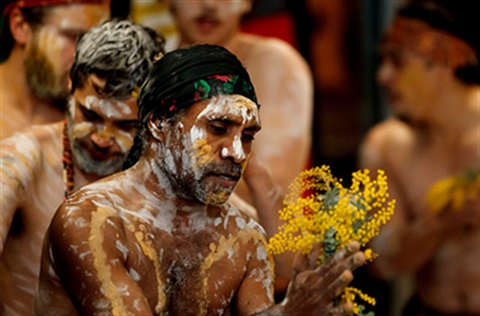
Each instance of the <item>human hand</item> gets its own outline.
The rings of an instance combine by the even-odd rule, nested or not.
[[[309,255],[297,255],[294,262],[294,275],[289,285],[285,299],[282,303],[284,315],[349,315],[353,310],[352,302],[335,304],[335,300],[345,289],[348,284],[352,281],[353,277],[352,271],[365,263],[365,256],[360,250],[360,246],[358,242],[351,242],[345,247],[333,255],[328,259],[319,267],[317,267],[317,260],[320,253],[320,248],[319,244]]]

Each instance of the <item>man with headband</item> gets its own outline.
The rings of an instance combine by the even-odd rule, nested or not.
[[[380,85],[384,87],[394,115],[373,128],[364,140],[360,157],[362,167],[385,170],[389,178],[389,192],[397,202],[394,215],[372,245],[379,255],[372,265],[379,276],[385,279],[398,281],[401,276],[409,274],[414,278],[414,296],[404,311],[404,315],[480,315],[480,151],[480,68],[479,1],[431,0],[412,0],[399,10],[381,45],[382,61],[377,77]]]
[[[68,72],[73,61],[75,46],[78,36],[85,32],[93,26],[107,19],[110,15],[109,0],[15,0],[11,1],[1,0],[7,2],[3,7],[3,25],[0,35],[0,55],[6,59],[0,66],[0,90],[2,94],[0,101],[0,139],[5,138],[33,124],[39,124],[56,122],[63,118],[69,91],[67,86]]]
[[[70,75],[72,96],[69,103],[65,122],[30,127],[24,131],[0,142],[0,178],[1,182],[0,203],[1,214],[0,237],[0,315],[31,315],[33,311],[33,299],[40,269],[40,260],[43,237],[53,215],[66,196],[84,185],[120,170],[133,143],[138,116],[137,96],[139,89],[152,65],[155,56],[163,51],[163,39],[152,30],[126,20],[110,20],[86,33],[79,41]]]
[[[301,171],[308,165],[311,148],[313,113],[313,82],[310,68],[296,49],[279,39],[244,33],[240,31],[242,18],[251,11],[255,0],[216,1],[206,0],[186,1],[182,0],[165,0],[174,16],[178,31],[178,47],[187,47],[193,44],[207,44],[223,46],[236,55],[245,66],[256,88],[257,95],[262,108],[262,132],[258,134],[254,147],[255,154],[281,188],[286,191],[288,186]],[[248,178],[244,178],[238,184],[236,193],[246,201],[253,204],[254,191]],[[262,220],[262,224],[269,224]]]
[[[364,262],[364,255],[358,251],[358,244],[353,243],[335,255],[333,260],[318,270],[313,269],[316,257],[299,256],[295,266],[295,274],[284,302],[275,306],[273,297],[274,267],[262,228],[253,220],[226,202],[241,177],[250,153],[255,135],[260,128],[257,98],[247,72],[235,56],[220,46],[198,45],[168,53],[155,64],[140,92],[139,101],[139,117],[141,124],[126,170],[84,187],[71,196],[57,211],[47,232],[42,257],[41,276],[36,298],[36,310],[38,314],[177,315],[255,315],[290,315],[303,313],[324,315],[338,311],[340,316],[352,309],[352,305],[335,305],[333,300],[352,278],[351,270]]]

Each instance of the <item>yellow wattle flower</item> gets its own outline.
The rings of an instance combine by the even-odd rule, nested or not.
[[[323,243],[323,247],[317,264],[321,264],[329,255],[342,248],[352,241],[358,241],[363,248],[374,236],[378,235],[381,226],[385,224],[393,214],[395,201],[388,199],[388,187],[387,178],[383,170],[377,170],[377,179],[370,179],[370,170],[360,170],[352,174],[352,185],[347,189],[332,175],[329,167],[325,165],[303,171],[295,179],[289,187],[290,191],[285,197],[283,209],[279,211],[280,217],[286,222],[279,228],[279,232],[269,240],[269,251],[273,254],[279,254],[285,251],[299,252],[306,254],[311,252],[315,243]],[[356,294],[366,302],[374,305],[376,301],[356,288],[348,288],[344,295],[351,298],[352,303]],[[377,255],[370,249],[365,249],[365,255],[368,261],[372,261]],[[354,312],[358,314],[360,306],[354,302]]]

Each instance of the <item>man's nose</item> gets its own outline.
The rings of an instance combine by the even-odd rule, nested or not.
[[[224,159],[231,159],[236,163],[240,164],[244,162],[246,158],[246,154],[244,150],[243,145],[239,136],[237,136],[232,140],[230,141],[225,144],[221,151],[221,157]]]
[[[91,135],[91,139],[94,144],[100,148],[106,148],[110,147],[114,144],[113,140],[112,133],[105,128],[103,128],[98,130]]]

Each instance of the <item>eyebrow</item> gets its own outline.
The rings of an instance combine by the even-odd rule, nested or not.
[[[91,78],[89,78],[91,84],[96,93],[100,95],[101,96],[105,96],[109,95],[109,93],[106,82],[101,83],[97,83],[96,81]]]
[[[214,122],[215,121],[221,122],[225,124],[231,124],[240,125],[242,124],[241,121],[232,119],[224,115],[221,117],[216,118],[214,117],[210,118],[209,120]],[[260,125],[257,123],[254,124],[256,125],[244,127],[246,128],[244,129],[247,130],[257,132],[261,129],[261,125]]]

